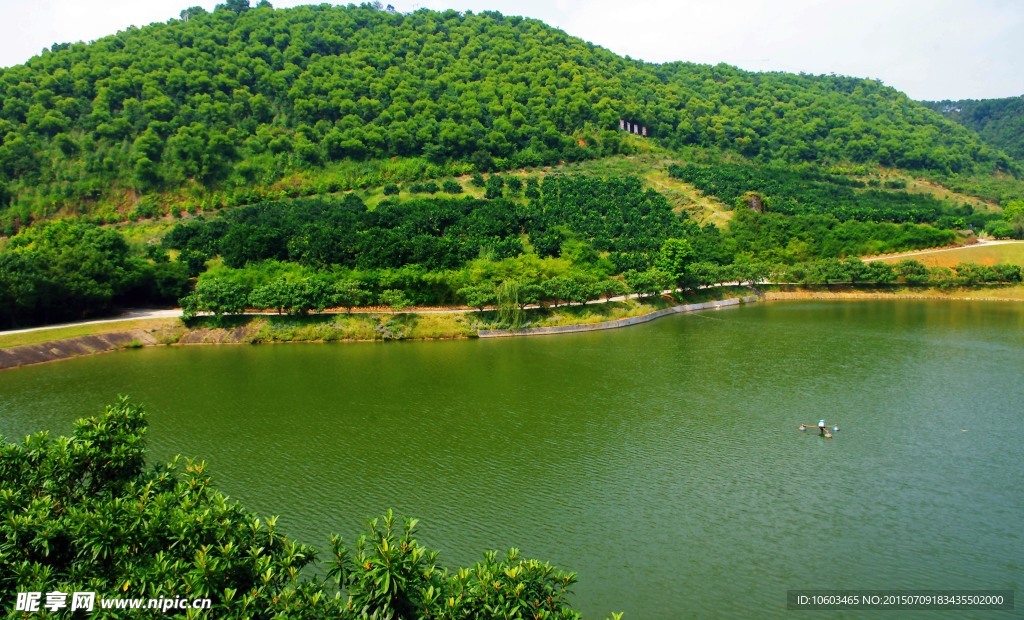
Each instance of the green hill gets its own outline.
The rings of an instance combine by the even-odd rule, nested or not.
[[[691,145],[736,153],[756,161],[878,164],[935,173],[982,172],[1013,167],[1013,162],[968,131],[878,82],[844,77],[745,72],[731,67],[675,63],[656,65],[623,58],[534,20],[497,14],[419,11],[403,14],[363,7],[306,6],[281,10],[235,2],[212,13],[190,8],[180,19],[127,30],[89,44],[62,44],[24,64],[0,71],[0,223],[9,233],[28,221],[57,214],[88,213],[114,221],[133,211],[144,216],[202,199],[229,205],[444,175],[583,160],[632,150],[637,140],[618,130],[620,118],[648,127],[651,137],[670,149]]]
[[[1024,163],[1024,96],[998,99],[927,102],[921,102],[926,106],[945,115],[952,120],[974,131],[992,147],[1003,151]]]

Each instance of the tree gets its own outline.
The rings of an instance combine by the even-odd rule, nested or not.
[[[668,274],[661,270],[656,268],[652,268],[645,271],[631,270],[627,271],[624,275],[625,281],[630,289],[642,297],[656,296],[671,285],[672,279]]]
[[[521,321],[521,306],[519,300],[519,295],[521,286],[519,281],[514,279],[506,279],[497,286],[495,295],[499,321],[504,324],[512,328],[519,328]]]
[[[541,197],[538,180],[534,177],[528,177],[525,182],[525,189],[524,196],[529,199],[537,199]]]
[[[625,295],[629,293],[629,287],[623,281],[613,278],[605,278],[598,283],[598,289],[605,300],[610,302],[612,298]]]
[[[693,262],[695,255],[692,247],[688,239],[677,238],[666,239],[662,246],[656,264],[657,268],[666,273],[677,287],[684,288],[690,285],[687,268]]]
[[[333,286],[332,304],[338,306],[345,307],[349,314],[354,306],[358,306],[364,303],[368,297],[368,292],[363,289],[358,281],[346,279],[336,282]]]
[[[203,7],[199,6],[194,6],[185,9],[181,11],[179,15],[181,20],[186,22],[194,18],[208,13]]]
[[[501,198],[503,194],[504,181],[502,177],[498,175],[491,175],[487,180],[486,184],[485,199],[491,200]]]
[[[381,292],[378,296],[378,300],[380,304],[390,307],[393,313],[399,312],[412,305],[410,301],[403,291],[395,289],[388,289]]]
[[[204,278],[199,280],[193,293],[180,300],[183,310],[183,319],[187,320],[195,317],[198,312],[209,312],[219,321],[223,314],[241,314],[247,308],[249,291],[240,283],[220,278]]]
[[[867,264],[858,258],[853,257],[844,259],[842,263],[846,273],[847,280],[852,283],[856,283],[864,281],[868,279],[871,272]]]
[[[720,283],[724,281],[723,274],[723,270],[720,265],[708,262],[697,262],[686,265],[687,277],[687,281],[696,286],[707,286]]]
[[[9,280],[8,290],[12,292],[18,321],[36,323],[67,318],[79,318],[108,310],[114,303],[134,290],[152,283],[139,281],[152,277],[153,272],[142,268],[143,263],[131,258],[127,242],[117,231],[75,220],[65,220],[29,227],[12,238],[6,248],[0,249],[0,255],[17,255],[4,262],[9,270],[4,279]]]
[[[457,295],[463,299],[467,305],[482,311],[486,306],[495,304],[497,297],[495,286],[490,282],[484,282],[479,284],[467,286],[462,288],[457,291]]]
[[[249,296],[250,305],[258,309],[276,309],[279,315],[283,313],[284,309],[291,306],[294,286],[290,283],[286,277],[279,277],[266,284],[253,289]]]
[[[291,313],[304,315],[313,310],[319,313],[332,304],[333,291],[332,286],[319,276],[303,278],[294,283],[294,288]]]
[[[994,220],[986,224],[986,232],[993,237],[998,239],[1003,238],[1011,238],[1016,234],[1016,230],[1011,223],[1001,220]]]
[[[541,285],[534,282],[521,283],[519,290],[518,301],[520,310],[524,310],[528,306],[539,306],[545,295],[544,289]]]
[[[1003,214],[1003,219],[1013,231],[1012,236],[1019,239],[1024,237],[1024,200],[1012,200],[1005,206]]]
[[[903,278],[906,283],[911,284],[923,284],[927,282],[928,278],[928,270],[926,266],[918,261],[910,259],[904,259],[895,265],[895,271],[898,276]]]
[[[227,10],[239,14],[246,12],[251,9],[249,0],[227,0],[223,6]]]
[[[880,261],[873,261],[867,264],[867,273],[866,280],[873,282],[883,284],[894,282],[897,277],[896,270],[893,265]]]
[[[523,181],[519,177],[515,176],[511,176],[507,179],[506,184],[510,196],[518,196],[521,192],[523,188]]]
[[[130,587],[147,596],[205,598],[216,592],[229,595],[214,598],[210,614],[225,618],[268,617],[309,606],[314,616],[336,615],[341,609],[325,597],[319,602],[299,579],[299,571],[313,560],[313,549],[290,542],[276,531],[274,519],[263,521],[246,512],[212,488],[202,463],[173,461],[169,466],[145,468],[145,411],[123,397],[100,416],[77,421],[72,437],[52,439],[45,433],[34,434],[21,445],[7,444],[0,447],[0,473],[7,493],[0,515],[5,523],[19,523],[18,529],[4,528],[0,534],[0,594],[7,600],[17,591],[30,590],[44,574],[47,587],[71,593],[86,583],[100,591],[121,592]],[[246,553],[219,555],[217,561],[210,561],[215,549],[247,549]],[[133,507],[130,516],[123,507],[130,503]]]

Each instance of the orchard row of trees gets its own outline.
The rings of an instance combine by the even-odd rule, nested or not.
[[[418,198],[402,202],[387,199],[371,211],[353,194],[342,199],[314,198],[281,203],[268,203],[232,210],[217,220],[185,223],[175,226],[163,240],[165,246],[191,255],[222,256],[226,265],[236,268],[267,259],[288,260],[319,269],[335,266],[365,269],[394,268],[416,264],[432,270],[459,268],[480,255],[499,259],[523,254],[527,242],[540,257],[560,256],[564,249],[579,253],[608,252],[619,271],[647,267],[665,239],[683,234],[683,224],[662,195],[644,188],[637,177],[619,179],[551,176],[541,183],[491,176],[486,184],[496,187],[493,199]],[[504,185],[514,186],[514,180],[533,198],[524,203],[501,198]]]
[[[735,208],[751,208],[752,204],[763,210],[787,215],[826,214],[841,220],[905,223],[931,223],[943,228],[965,229],[971,224],[979,230],[996,215],[977,213],[969,206],[957,206],[925,194],[914,194],[903,191],[907,182],[872,179],[867,182],[853,178],[823,173],[819,170],[785,166],[757,166],[750,164],[729,164],[699,165],[691,164],[669,166],[669,175],[690,183],[705,194],[710,195]]]
[[[274,517],[264,519],[233,502],[214,487],[203,463],[177,458],[170,464],[147,468],[145,438],[147,425],[143,408],[123,398],[100,415],[77,421],[72,436],[53,438],[43,431],[11,445],[0,436],[0,479],[4,480],[0,519],[0,598],[12,604],[19,592],[97,592],[97,598],[118,596],[177,599],[211,598],[210,617],[229,619],[426,618],[461,620],[484,618],[571,620],[582,617],[567,602],[576,577],[539,561],[521,557],[515,548],[504,554],[489,552],[471,567],[449,570],[441,565],[437,553],[416,541],[417,521],[396,519],[391,512],[370,522],[368,531],[351,544],[334,535],[322,560],[312,547],[290,540],[279,530]]]
[[[653,295],[670,287],[670,279],[662,272],[657,272],[656,288],[651,291],[642,279],[649,272],[628,272],[626,282],[581,270],[572,270],[549,279],[527,280],[484,281],[455,288],[464,278],[459,274],[451,274],[451,279],[438,279],[422,274],[418,281],[409,282],[413,287],[412,291],[393,288],[375,290],[373,280],[380,281],[381,273],[360,272],[346,274],[316,273],[307,276],[281,275],[256,286],[247,285],[247,277],[218,272],[200,278],[193,292],[180,300],[185,319],[189,320],[201,313],[219,316],[245,313],[248,309],[302,315],[312,312],[322,312],[328,308],[344,308],[349,311],[356,307],[382,306],[394,311],[400,311],[411,305],[414,297],[426,304],[461,304],[480,309],[496,306],[507,301],[519,309],[538,304],[558,305],[572,303],[583,304],[601,298],[608,299],[635,291]],[[639,288],[635,289],[626,283],[632,283]]]
[[[62,208],[89,210],[119,202],[126,191],[174,194],[194,187],[233,190],[265,188],[294,173],[331,170],[345,162],[419,157],[434,163],[461,162],[478,171],[553,164],[630,151],[632,143],[618,129],[619,118],[635,119],[670,146],[697,145],[739,153],[761,161],[811,162],[854,161],[944,172],[1012,167],[1008,157],[987,147],[973,134],[875,81],[837,77],[745,72],[731,67],[674,63],[652,65],[618,56],[534,20],[489,13],[418,10],[408,15],[369,7],[316,5],[277,10],[264,3],[249,10],[189,10],[179,19],[126,30],[89,44],[61,44],[21,65],[0,70],[0,205],[12,204],[24,217],[45,217]]]
[[[675,215],[663,195],[644,189],[640,180],[633,177],[610,179],[588,176],[549,176],[540,184],[532,177],[509,189],[512,180],[493,175],[483,183],[497,186],[497,195],[513,196],[520,190],[526,201],[498,198],[492,200],[421,198],[401,202],[387,199],[371,212],[352,194],[341,200],[322,198],[256,205],[227,212],[222,218],[178,224],[164,239],[164,246],[179,250],[189,259],[221,256],[230,268],[270,259],[285,260],[320,269],[336,266],[369,270],[418,265],[430,270],[458,269],[479,256],[500,259],[530,252],[542,257],[565,257],[577,264],[598,265],[607,276],[651,267],[667,238],[687,238],[698,260],[728,265],[738,258],[783,263],[801,262],[821,258],[883,253],[947,245],[955,241],[955,233],[926,225],[847,221],[826,214],[791,216],[740,209],[724,231]]]

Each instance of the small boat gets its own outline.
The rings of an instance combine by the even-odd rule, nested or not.
[[[823,426],[811,425],[805,423],[801,423],[797,429],[801,431],[807,431],[808,429],[823,430],[823,436],[828,439],[832,438],[832,432],[839,432],[839,426],[836,424]]]

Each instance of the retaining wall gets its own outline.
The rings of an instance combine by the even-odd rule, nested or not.
[[[676,306],[657,311],[649,314],[593,324],[514,329],[479,330],[477,335],[481,338],[487,338],[521,336],[550,335],[621,328],[651,321],[664,316],[679,313],[715,309],[749,303],[758,301],[758,296],[747,296],[740,298],[732,298],[724,300]]]
[[[156,343],[156,338],[143,330],[107,333],[98,335],[84,336],[32,345],[27,345],[5,348],[0,348],[0,370],[26,365],[41,363],[127,348],[136,345],[151,345]]]

